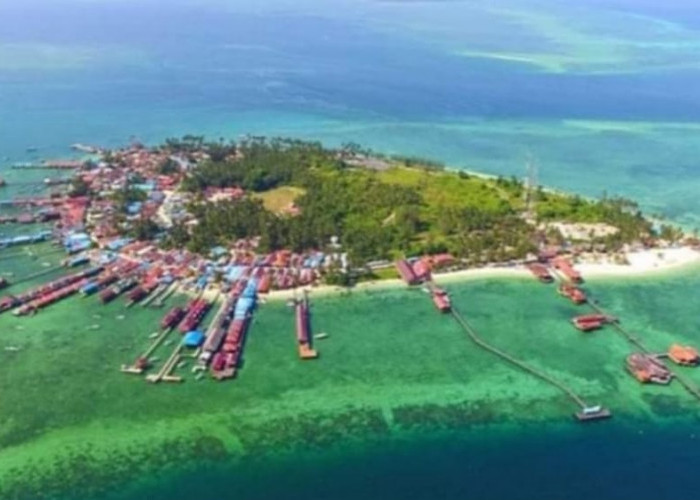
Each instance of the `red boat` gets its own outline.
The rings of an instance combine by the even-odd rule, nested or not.
[[[210,308],[211,304],[205,300],[201,299],[195,299],[188,304],[187,312],[184,318],[178,328],[181,333],[186,333],[196,328],[202,320]]]
[[[153,281],[146,284],[137,286],[129,292],[127,298],[129,304],[133,304],[140,301],[154,291],[157,286],[157,281]]]
[[[47,293],[36,299],[28,303],[23,305],[14,312],[18,316],[36,313],[41,309],[78,292],[85,284],[86,280],[85,280],[70,284],[58,290]]]
[[[586,332],[595,330],[600,328],[604,325],[615,321],[615,318],[601,314],[591,314],[587,315],[584,315],[573,318],[572,322],[577,329]]]
[[[11,308],[24,305],[53,293],[75,283],[80,282],[85,279],[99,274],[103,269],[101,266],[92,268],[73,274],[65,276],[11,298],[7,301],[0,302],[0,312],[4,312]]]
[[[563,283],[559,288],[559,293],[564,296],[570,299],[573,303],[577,304],[582,304],[587,301],[587,297],[585,293],[581,289],[574,285],[567,283]]]
[[[132,278],[128,278],[120,281],[112,286],[103,290],[99,295],[101,302],[105,304],[110,302],[123,293],[133,288],[137,283],[136,279]]]
[[[568,259],[562,257],[558,257],[552,260],[552,264],[554,267],[556,269],[566,276],[566,278],[575,283],[581,283],[583,280],[579,272],[574,269],[571,263]]]
[[[0,301],[0,312],[4,312],[9,310],[19,305],[18,299],[12,296],[7,296],[9,297],[3,297]]]
[[[545,265],[538,263],[530,263],[527,267],[538,280],[543,283],[549,283],[553,282],[554,278],[553,277]]]
[[[234,319],[229,326],[224,341],[221,351],[216,353],[212,359],[211,370],[212,376],[218,380],[222,380],[235,377],[238,367],[243,348],[243,344],[248,324],[248,317],[241,319]]]
[[[176,306],[171,309],[163,318],[161,321],[161,327],[164,329],[170,328],[174,328],[181,321],[185,314],[184,309]]]
[[[448,313],[451,309],[451,303],[447,292],[439,288],[434,288],[432,291],[432,299],[434,304],[438,310],[443,313]]]

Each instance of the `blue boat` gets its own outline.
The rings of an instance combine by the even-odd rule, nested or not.
[[[95,282],[90,282],[85,285],[81,288],[81,293],[86,296],[91,295],[97,292],[99,288],[98,284]]]

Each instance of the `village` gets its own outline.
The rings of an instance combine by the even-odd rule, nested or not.
[[[400,277],[408,286],[422,286],[430,295],[437,311],[451,314],[476,344],[529,373],[564,390],[581,408],[575,415],[582,421],[606,418],[612,413],[600,405],[589,405],[571,389],[484,341],[451,302],[447,291],[435,283],[433,277],[463,271],[471,263],[444,250],[395,260],[381,259],[353,263],[340,238],[332,236],[324,248],[302,251],[262,248],[260,235],[240,238],[210,247],[205,254],[163,243],[175,226],[189,232],[200,224],[192,207],[241,202],[249,195],[241,186],[208,186],[195,192],[180,188],[198,162],[209,160],[209,152],[193,147],[184,154],[137,144],[115,151],[83,147],[82,151],[92,153],[83,160],[54,160],[35,165],[17,165],[18,169],[35,168],[72,173],[46,184],[65,188],[47,197],[19,198],[3,202],[12,212],[0,218],[0,223],[22,225],[42,224],[39,231],[0,239],[0,249],[51,242],[67,254],[58,271],[63,276],[16,294],[12,287],[18,283],[0,276],[0,287],[12,293],[0,298],[0,313],[11,311],[18,316],[30,316],[72,295],[94,296],[105,305],[123,296],[124,306],[163,307],[175,293],[189,297],[185,305],[168,307],[144,350],[119,368],[125,374],[144,375],[148,382],[183,382],[182,367],[190,360],[192,375],[199,380],[208,372],[215,381],[234,378],[241,367],[246,336],[260,298],[274,291],[288,291],[295,317],[296,344],[301,361],[319,358],[316,341],[327,337],[326,333],[312,333],[309,291],[329,284],[338,285],[338,276]],[[638,349],[626,361],[627,370],[640,382],[668,384],[674,377],[699,399],[700,390],[665,365],[664,358],[684,366],[697,366],[699,358],[695,348],[673,344],[666,353],[650,353],[638,339],[621,327],[618,319],[602,310],[581,286],[583,279],[572,263],[606,253],[604,243],[590,243],[615,236],[620,230],[612,225],[558,222],[541,228],[541,235],[556,228],[555,240],[544,239],[523,258],[487,264],[500,269],[526,269],[541,283],[561,282],[556,291],[577,306],[587,304],[595,310],[572,318],[573,327],[587,333],[611,324]],[[625,247],[626,252],[651,245],[659,249],[673,245],[656,237]],[[294,218],[301,212],[293,200],[277,208],[279,217]],[[182,336],[164,362],[153,355],[161,346],[173,345],[173,331]],[[613,261],[619,261],[623,253],[606,256]],[[354,164],[368,162],[367,158],[353,158]]]

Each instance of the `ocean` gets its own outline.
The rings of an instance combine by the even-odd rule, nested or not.
[[[554,389],[503,364],[476,348],[448,317],[439,316],[421,291],[378,289],[342,297],[313,299],[313,329],[329,333],[317,362],[299,363],[295,352],[291,311],[282,303],[263,304],[256,313],[240,378],[222,385],[189,377],[183,385],[154,387],[118,372],[144,348],[164,311],[73,298],[31,318],[0,317],[0,499],[195,499],[207,494],[225,498],[394,498],[437,499],[685,498],[700,455],[694,444],[700,404],[679,387],[641,387],[624,372],[623,361],[632,348],[612,330],[582,337],[567,321],[576,310],[548,288],[526,280],[488,280],[449,285],[456,305],[489,340],[575,387],[588,400],[611,408],[614,419],[584,427],[573,422],[571,402]],[[500,0],[483,5],[459,1],[314,1],[226,2],[214,0],[161,2],[33,0],[0,5],[0,176],[8,180],[0,199],[37,193],[43,173],[24,174],[6,167],[14,162],[67,155],[73,142],[119,147],[134,138],[150,143],[188,133],[237,139],[241,134],[280,135],[321,140],[330,146],[354,141],[383,152],[433,157],[452,166],[503,175],[524,176],[527,158],[536,158],[542,184],[591,196],[617,195],[635,198],[647,212],[691,229],[700,225],[699,85],[700,9],[688,2],[655,3],[624,0],[598,0],[575,6],[561,0]],[[595,296],[654,349],[662,351],[674,340],[699,346],[698,269],[641,279],[591,281]],[[53,267],[62,256],[41,245],[31,251],[0,250],[0,273],[19,278]],[[0,234],[15,234],[27,228],[2,225]],[[700,384],[700,374],[687,369],[687,376]]]

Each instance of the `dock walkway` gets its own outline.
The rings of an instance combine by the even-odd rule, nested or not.
[[[477,332],[457,310],[453,305],[451,312],[453,316],[474,343],[511,364],[559,389],[563,392],[583,410],[590,406],[572,389],[565,384],[503,351],[484,341]]]
[[[631,332],[622,326],[617,320],[609,324],[629,342],[645,354],[653,354],[651,350],[646,347],[641,340]],[[700,388],[669,366],[665,366],[676,380],[696,399],[700,400]],[[589,298],[588,303],[591,308],[598,313],[606,316],[610,316],[596,301],[591,298],[589,293]],[[561,275],[557,270],[553,270],[553,274],[562,282],[570,282],[567,278]]]

